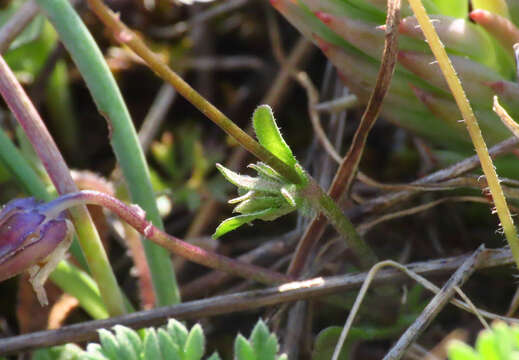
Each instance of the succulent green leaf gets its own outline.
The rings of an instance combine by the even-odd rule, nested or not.
[[[249,341],[240,334],[239,333],[235,341],[234,352],[235,350],[235,356],[237,360],[258,360],[255,355],[254,348],[250,345]]]
[[[251,334],[250,338],[250,342],[255,352],[257,359],[266,360],[275,360],[278,349],[278,341],[275,335],[270,333],[269,329],[264,322],[260,319],[255,326]]]
[[[111,360],[118,360],[119,356],[119,346],[117,340],[113,334],[109,331],[105,329],[101,329],[98,331],[103,354]]]
[[[501,357],[508,357],[513,352],[514,348],[514,338],[512,333],[508,325],[502,322],[498,322],[493,326],[493,330],[495,337],[495,343],[497,351]]]
[[[163,359],[159,344],[159,341],[155,329],[151,328],[147,329],[144,341],[144,345],[143,358],[145,360],[159,360]]]
[[[159,346],[164,359],[173,360],[183,360],[183,352],[175,342],[171,336],[166,330],[162,329],[158,329],[158,334]]]
[[[188,336],[188,331],[184,325],[180,322],[174,319],[169,320],[169,321],[167,325],[167,329],[172,338],[179,347],[180,349],[184,349]]]
[[[291,167],[293,167],[297,162],[291,150],[282,137],[276,122],[271,108],[267,105],[261,105],[253,112],[253,126],[257,137],[261,145],[262,145],[278,158]]]
[[[452,341],[448,346],[448,358],[451,360],[482,360],[480,356],[469,346],[460,341]]]
[[[241,175],[234,172],[226,168],[220,164],[215,164],[218,169],[227,180],[236,186],[245,189],[250,190],[261,191],[269,193],[275,193],[279,192],[280,184],[276,182],[267,180],[262,178],[256,178],[245,175]]]
[[[200,325],[196,323],[196,325],[192,327],[190,331],[184,348],[185,360],[200,360],[204,354],[205,348],[205,339],[203,331]]]
[[[131,329],[130,329],[125,326],[119,325],[115,325],[113,329],[115,333],[115,337],[120,344],[124,344],[124,347],[128,345],[132,347],[133,351],[136,355],[138,357],[140,353],[142,347],[142,343],[141,339],[137,333]]]
[[[83,351],[80,347],[74,344],[68,344],[61,346],[56,346],[48,348],[43,349],[39,349],[33,352],[32,360],[74,360],[79,359]],[[1,360],[6,358],[0,357]]]

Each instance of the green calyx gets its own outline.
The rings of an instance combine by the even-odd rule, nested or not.
[[[247,166],[257,172],[257,177],[238,174],[226,168],[220,164],[216,165],[218,169],[229,182],[237,186],[239,197],[227,201],[231,204],[236,204],[233,212],[241,214],[240,215],[227,219],[220,224],[213,235],[213,238],[217,238],[245,224],[258,219],[266,221],[271,221],[296,210],[310,208],[301,194],[301,190],[308,182],[304,171],[298,163],[282,136],[277,126],[270,107],[266,105],[262,105],[255,110],[253,117],[254,130],[260,143],[275,156],[294,169],[300,176],[302,180],[301,185],[293,184],[268,165],[261,162]]]

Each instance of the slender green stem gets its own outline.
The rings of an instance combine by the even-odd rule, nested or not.
[[[75,297],[79,302],[82,308],[94,319],[102,319],[110,317],[103,303],[97,286],[93,280],[84,272],[73,266],[65,261],[61,261],[51,275],[50,279],[62,289],[67,289],[67,293]]]
[[[496,171],[484,140],[476,118],[459,79],[445,50],[423,6],[421,0],[409,0],[412,9],[421,27],[427,42],[437,60],[441,70],[445,78],[459,108],[464,120],[478,156],[480,160],[482,169],[485,175],[494,204],[505,235],[513,254],[517,266],[519,267],[519,241],[515,227],[501,187],[499,181]]]
[[[342,211],[328,194],[324,192],[320,186],[312,179],[310,183],[305,190],[305,196],[313,205],[313,207],[319,209],[326,217],[334,227],[341,234],[352,251],[358,259],[362,268],[368,268],[378,261],[376,256],[368,245],[360,236],[351,222],[347,218]]]
[[[148,217],[157,227],[162,228],[162,222],[157,208],[148,170],[143,153],[139,145],[136,133],[128,111],[115,81],[97,45],[85,25],[67,0],[37,0],[39,5],[56,29],[62,41],[69,52],[85,80],[100,111],[105,117],[109,124],[112,146],[129,188],[133,201],[141,206],[146,212]],[[166,250],[148,241],[143,240],[147,259],[151,271],[154,288],[159,306],[180,302],[180,296],[169,254]]]
[[[196,263],[242,277],[255,280],[267,284],[272,284],[292,281],[291,277],[250,264],[236,260],[227,257],[198,247],[168,234],[154,226],[146,220],[145,213],[137,206],[130,206],[108,194],[95,191],[81,191],[79,192],[66,194],[40,207],[41,211],[50,217],[56,216],[65,210],[85,204],[93,204],[108,208],[140,233],[160,246],[165,248],[176,254]]]
[[[300,184],[302,180],[294,169],[289,166],[275,156],[257,142],[212,104],[208,101],[194,89],[148,48],[144,42],[130,29],[120,21],[118,16],[110,10],[99,0],[89,0],[89,4],[92,9],[105,25],[113,31],[116,36],[117,40],[127,45],[146,62],[149,67],[154,70],[156,74],[172,85],[178,92],[218,126],[252,154],[275,169],[276,171],[295,184]]]
[[[12,112],[22,127],[42,162],[58,193],[62,194],[77,191],[77,189],[64,160],[62,156],[35,108],[3,58],[0,56],[0,92]],[[87,260],[90,270],[98,285],[104,301],[110,313],[115,316],[126,313],[122,295],[94,224],[85,206],[73,208],[70,214],[76,229],[80,243]]]

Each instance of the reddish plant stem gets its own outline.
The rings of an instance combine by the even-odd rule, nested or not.
[[[250,264],[235,260],[219,254],[200,248],[168,234],[159,229],[146,219],[144,211],[136,205],[128,205],[121,201],[105,193],[93,191],[82,191],[64,195],[46,204],[43,209],[47,208],[48,212],[53,212],[57,215],[62,211],[78,205],[90,204],[105,207],[113,212],[144,236],[175,254],[202,265],[248,279],[252,279],[265,284],[275,284],[292,281],[291,277],[275,272]]]

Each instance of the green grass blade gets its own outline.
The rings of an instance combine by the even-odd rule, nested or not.
[[[110,317],[102,300],[94,280],[87,275],[87,274],[76,267],[62,260],[58,265],[55,271],[51,274],[50,279],[62,289],[66,290],[67,293],[77,298],[82,308],[94,319],[102,319]]]
[[[37,0],[39,5],[55,28],[85,80],[100,111],[105,117],[111,129],[111,143],[128,185],[131,194],[132,200],[146,211],[148,219],[159,228],[163,227],[155,201],[155,197],[151,186],[149,172],[142,150],[139,145],[136,132],[125,104],[113,77],[97,45],[85,25],[67,0]],[[169,254],[166,250],[150,242],[145,240],[144,246],[153,281],[158,307],[180,302],[180,296]]]

